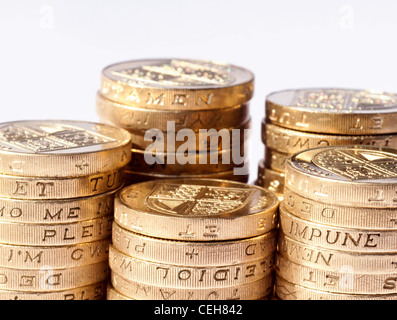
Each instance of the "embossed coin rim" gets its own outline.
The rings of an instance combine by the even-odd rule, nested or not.
[[[349,279],[349,272],[337,272],[329,271],[319,268],[313,268],[297,264],[281,256],[277,256],[276,269],[276,274],[287,281],[293,283],[303,286],[302,282],[305,283],[304,287],[316,290],[320,290],[325,287],[328,279],[337,284],[327,286],[327,292],[347,294],[361,294],[365,295],[378,294],[393,294],[397,293],[397,287],[391,288],[384,287],[384,283],[390,279],[395,285],[396,274],[395,272],[381,273],[369,273],[365,274],[361,273],[354,273],[350,274],[351,278]],[[311,281],[308,281],[305,277],[309,274],[312,276]],[[331,278],[331,276],[339,277],[339,279]]]
[[[280,292],[280,288],[286,285],[292,287],[298,288],[301,290],[299,291],[290,292],[287,288],[290,294],[294,294],[298,293],[301,297],[295,297],[295,299],[288,299],[291,300],[309,300],[307,299],[323,300],[325,295],[330,300],[397,300],[397,294],[375,294],[371,295],[359,294],[351,294],[337,293],[307,288],[297,284],[288,281],[279,276],[276,276],[275,282],[275,293]]]
[[[106,297],[106,293],[107,281],[102,281],[100,282],[94,283],[86,286],[68,289],[63,291],[49,292],[27,292],[8,290],[0,290],[0,300],[13,299],[11,300],[53,300],[57,299],[61,300],[65,300],[65,297],[73,295],[73,297],[80,297],[74,300],[81,300],[80,295],[84,300],[91,299],[91,295],[95,295],[92,297],[97,299],[102,300]],[[96,291],[99,287],[102,291],[99,295]],[[23,299],[18,298],[22,296]],[[90,290],[94,292],[89,292]],[[89,293],[87,296],[87,291]],[[81,296],[84,295],[84,297]]]
[[[284,233],[288,237],[301,243],[333,250],[352,252],[360,252],[367,253],[371,252],[376,253],[391,253],[395,251],[397,253],[396,245],[397,241],[397,231],[392,229],[384,230],[356,229],[354,228],[343,228],[311,222],[297,217],[291,214],[282,204],[279,211],[280,215],[280,231]],[[327,231],[332,230],[339,234],[336,242],[332,244],[322,241],[327,236],[327,232],[321,232],[321,235],[315,237],[313,231],[312,233],[311,240],[303,239],[299,236],[295,236],[288,232],[291,228],[291,223],[286,224],[286,219],[291,220],[294,224],[295,227],[298,221],[301,230],[302,225],[311,229],[320,230],[322,229]],[[341,233],[348,234],[350,235],[355,233],[373,235],[379,235],[379,241],[376,246],[368,246],[367,242],[362,240],[367,243],[363,246],[342,245],[338,240],[343,238],[343,234],[341,238]]]
[[[171,288],[164,286],[153,284],[142,284],[136,281],[129,280],[124,278],[120,275],[113,271],[111,273],[111,284],[116,292],[118,292],[127,297],[135,295],[130,289],[134,287],[142,286],[149,287],[151,292],[156,292],[152,295],[158,296],[161,289],[174,290],[178,292],[177,296],[182,296],[186,295],[186,299],[187,301],[193,292],[193,296],[200,295],[207,295],[211,296],[212,292],[222,292],[221,297],[229,295],[224,293],[229,292],[244,290],[243,297],[244,300],[248,300],[259,299],[270,294],[273,288],[273,278],[274,274],[271,274],[260,280],[240,285],[230,286],[215,288],[193,288],[195,289],[187,288]],[[122,285],[117,285],[117,280],[124,282],[127,285],[124,289]],[[136,295],[136,299],[140,298],[138,291]],[[140,292],[144,293],[144,289]]]
[[[276,230],[271,231],[261,236],[239,240],[200,242],[185,241],[181,240],[161,239],[135,233],[126,229],[114,222],[112,236],[114,248],[124,254],[134,258],[156,263],[160,263],[183,266],[189,266],[196,267],[201,266],[205,267],[223,265],[242,263],[258,260],[271,254],[276,248],[277,235]],[[248,255],[246,252],[248,247],[254,245],[255,253]],[[268,246],[261,249],[263,243]],[[189,258],[189,251],[193,252]],[[223,251],[223,255],[218,254]],[[146,251],[140,251],[141,248]],[[128,244],[124,244],[127,240]],[[196,253],[198,254],[192,259]]]

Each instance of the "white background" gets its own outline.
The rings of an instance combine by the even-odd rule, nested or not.
[[[111,63],[132,59],[166,57],[210,59],[223,61],[246,67],[256,74],[256,92],[251,104],[253,120],[253,132],[250,151],[252,181],[256,175],[258,161],[263,157],[263,146],[260,141],[260,122],[264,115],[264,100],[266,95],[273,91],[290,88],[335,86],[397,91],[397,2],[388,0],[366,1],[312,0],[266,1],[202,0],[198,1],[180,0],[152,0],[140,1],[115,0],[111,1],[95,0],[16,0],[10,1],[0,0],[0,97],[1,121],[33,119],[76,119],[98,121],[95,111],[95,94],[99,87],[99,76],[102,68]]]

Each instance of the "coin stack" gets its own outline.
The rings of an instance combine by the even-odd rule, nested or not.
[[[397,299],[397,246],[397,149],[362,146],[341,146],[314,149],[301,152],[289,158],[286,163],[286,174],[285,198],[280,207],[280,233],[277,258],[277,266],[276,293],[279,298],[287,300],[319,299],[328,300],[354,300]]]
[[[289,90],[272,93],[266,97],[266,117],[262,124],[262,140],[265,145],[265,158],[259,165],[258,184],[274,192],[282,199],[284,184],[284,170],[286,158],[290,155],[308,149],[338,145],[370,145],[384,147],[397,147],[397,128],[395,124],[397,120],[397,94],[363,90],[337,89],[304,89],[302,90]]]
[[[108,289],[108,300],[207,300],[224,300],[235,299],[254,300],[268,297],[273,291],[273,263],[276,244],[276,228],[279,202],[275,195],[261,188],[241,183],[222,180],[193,180],[176,179],[151,181],[131,185],[117,194],[115,202],[115,221],[113,225],[113,244],[110,249],[109,256],[111,271],[111,284]]]
[[[131,145],[128,132],[105,125],[85,122],[69,121],[22,121],[0,124],[0,300],[69,300],[104,299],[106,295],[106,284],[109,272],[108,259],[108,248],[111,235],[111,226],[113,219],[114,194],[122,185],[121,168],[129,162]]]
[[[175,178],[227,179],[244,182],[248,182],[248,164],[246,163],[247,143],[250,125],[249,107],[248,103],[253,95],[254,77],[250,71],[235,66],[208,61],[168,59],[131,61],[112,65],[105,68],[102,73],[101,88],[97,95],[97,112],[102,122],[112,124],[130,131],[133,145],[132,160],[127,170],[127,180],[132,183],[157,179]],[[236,168],[240,169],[237,174]]]

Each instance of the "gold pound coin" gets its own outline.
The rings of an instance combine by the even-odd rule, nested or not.
[[[115,191],[90,197],[73,199],[45,200],[20,200],[9,198],[0,198],[0,223],[4,222],[34,224],[61,224],[91,220],[113,214]]]
[[[393,149],[355,146],[338,146],[304,151],[294,155],[286,161],[286,187],[291,191],[303,197],[322,202],[346,206],[381,208],[392,208],[397,206],[397,151]]]
[[[95,264],[83,266],[77,268],[53,269],[50,267],[44,267],[39,270],[30,270],[14,269],[0,268],[0,290],[30,292],[53,292],[62,291],[85,286],[104,281],[108,278],[109,272],[108,262],[106,261]]]
[[[277,224],[277,212],[279,201],[273,194],[261,188],[240,183],[223,180],[206,180],[179,179],[175,180],[160,180],[136,184],[123,189],[116,197],[115,204],[115,221],[122,227],[133,232],[145,235],[164,239],[190,241],[212,241],[244,239],[261,235],[273,230]]]
[[[114,223],[113,228],[112,242],[114,247],[124,254],[135,258],[148,261],[181,266],[192,266],[196,267],[201,266],[206,267],[210,266],[229,265],[255,261],[270,255],[276,250],[276,230],[264,235],[252,238],[234,241],[191,242],[164,240],[140,235],[126,230]],[[222,251],[222,255],[218,254]]]
[[[253,97],[254,81],[254,75],[246,69],[227,64],[210,61],[171,59],[164,59],[160,60],[138,60],[119,63],[107,67],[102,71],[101,95],[110,100],[123,104],[150,109],[169,110],[194,110],[228,108],[248,102]]]
[[[48,225],[11,223],[0,222],[0,243],[17,245],[36,246],[60,246],[71,245],[95,241],[107,239],[111,236],[112,225],[113,219],[113,215],[109,215],[104,217],[86,221],[63,224]]]
[[[142,300],[256,300],[266,296],[270,295],[273,290],[273,274],[269,275],[262,279],[254,282],[229,287],[209,288],[176,288],[149,284],[145,284],[134,281],[128,280],[113,272],[111,272],[111,279],[114,290],[131,299]]]
[[[275,292],[278,297],[282,300],[350,300],[397,300],[397,294],[363,295],[365,294],[347,294],[335,293],[324,291],[309,289],[299,285],[289,282],[285,280],[280,277],[276,277],[276,281]]]
[[[305,244],[317,246],[333,250],[337,250],[353,252],[392,253],[397,252],[396,246],[397,242],[397,232],[394,230],[351,229],[335,227],[309,222],[296,217],[287,212],[282,204],[280,207],[280,229],[284,234],[290,238]]]
[[[126,171],[149,173],[149,174],[172,175],[205,174],[210,174],[233,170],[234,168],[243,166],[244,162],[240,164],[235,164],[235,157],[232,150],[227,150],[189,154],[187,153],[182,154],[174,153],[164,153],[153,151],[149,151],[133,149],[132,152],[132,160],[126,168]],[[240,159],[240,152],[238,152],[238,156]]]
[[[198,267],[189,267],[150,262],[130,257],[110,246],[109,253],[109,262],[111,270],[126,279],[145,284],[177,288],[209,288],[213,289],[246,284],[261,280],[273,272],[274,254],[268,256],[259,260],[234,265],[222,266]]]
[[[167,122],[170,121],[174,122],[176,131],[187,128],[197,132],[201,129],[214,129],[219,130],[224,128],[237,127],[244,123],[249,117],[249,104],[239,105],[227,108],[204,110],[169,111],[164,110],[160,107],[158,110],[132,106],[119,103],[106,99],[98,92],[96,103],[97,113],[103,122],[108,123],[127,130],[141,130],[158,129],[163,131],[167,131]]]
[[[342,270],[353,270],[356,272],[365,274],[388,273],[395,273],[397,269],[396,260],[397,262],[397,252],[391,253],[379,253],[351,252],[327,249],[320,246],[309,245],[292,239],[280,232],[278,244],[278,254],[294,263],[308,267],[321,269],[329,271],[338,272]]]
[[[319,88],[316,89],[287,90],[273,93],[267,96],[266,101],[266,120],[276,125],[287,128],[305,132],[324,133],[346,135],[372,135],[396,133],[395,125],[397,120],[397,94],[368,90],[358,90],[335,88]]]
[[[308,133],[291,130],[276,126],[277,125],[263,123],[262,126],[263,142],[268,148],[277,150],[278,152],[286,154],[292,154],[311,149],[316,148],[332,146],[368,146],[372,146],[393,148],[397,148],[397,134],[381,135],[344,136],[342,135],[330,135],[314,133]]]
[[[83,287],[69,289],[69,290],[54,292],[30,292],[12,291],[0,290],[0,300],[106,300],[106,289],[107,283],[105,280],[104,282],[100,282]]]
[[[345,206],[337,204],[324,203],[305,198],[285,188],[284,191],[284,208],[293,215],[301,219],[325,225],[344,228],[355,228],[359,229],[384,230],[397,229],[397,208],[369,208]]]
[[[360,273],[351,268],[346,267],[337,272],[329,271],[322,269],[310,268],[302,265],[296,264],[278,255],[276,265],[277,275],[287,281],[310,289],[327,291],[328,292],[350,294],[363,294],[368,295],[377,294],[397,294],[397,282],[396,273]]]
[[[60,247],[54,247],[16,246],[17,245],[0,244],[0,267],[15,269],[31,270],[39,270],[44,267],[50,267],[54,269],[66,268],[68,267],[73,268],[97,263],[108,260],[109,239]]]
[[[124,173],[122,168],[114,171],[106,172],[95,175],[78,177],[49,178],[8,176],[0,176],[0,197],[25,200],[52,200],[78,198],[88,197],[113,191],[122,186],[124,182]]]
[[[211,173],[207,174],[172,175],[154,174],[148,173],[127,171],[125,172],[126,178],[126,185],[155,180],[166,180],[173,179],[194,180],[201,179],[203,180],[216,179],[239,182],[242,183],[247,183],[249,179],[249,174],[235,174],[234,168],[233,170],[228,171]],[[245,166],[248,167],[248,165]]]
[[[125,130],[107,125],[95,123],[75,121],[52,121],[26,121],[12,122],[0,124],[0,174],[25,177],[60,178],[90,176],[122,168],[129,163],[131,156],[131,137]]]

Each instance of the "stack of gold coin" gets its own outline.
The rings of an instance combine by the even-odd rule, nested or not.
[[[262,124],[262,140],[265,145],[265,158],[259,165],[258,184],[276,193],[282,198],[284,185],[284,170],[286,158],[295,153],[314,148],[341,145],[368,145],[384,147],[397,147],[397,129],[395,125],[397,118],[397,94],[364,90],[338,89],[304,89],[302,90],[289,90],[273,93],[267,96],[266,103],[266,118]]]
[[[238,299],[253,300],[268,297],[273,291],[273,264],[276,245],[276,228],[279,202],[275,195],[261,188],[241,183],[222,180],[194,180],[177,179],[143,182],[129,186],[117,194],[115,202],[115,221],[113,225],[113,244],[110,249],[109,258],[112,272],[108,295],[109,300],[129,299],[140,300],[221,300]]]
[[[276,294],[281,299],[289,300],[300,299],[360,300],[369,299],[397,299],[397,271],[396,267],[397,247],[397,149],[362,146],[341,146],[307,150],[294,155],[286,160],[286,183],[283,202],[280,207],[280,233],[277,258]]]
[[[129,134],[124,130],[106,125],[85,122],[67,121],[22,121],[0,124],[0,296],[1,300],[103,299],[106,295],[106,282],[109,274],[108,253],[113,218],[114,196],[115,192],[122,187],[123,179],[121,170],[131,159],[130,151],[131,145]]]
[[[132,183],[157,179],[175,178],[224,179],[248,182],[248,165],[245,157],[250,124],[249,107],[248,103],[253,95],[254,77],[250,71],[236,66],[209,61],[168,59],[141,60],[119,63],[106,67],[102,73],[101,87],[97,95],[97,112],[102,122],[112,124],[130,131],[133,145],[132,160],[127,170],[127,180]]]

